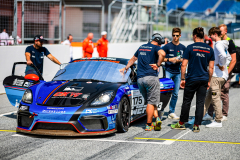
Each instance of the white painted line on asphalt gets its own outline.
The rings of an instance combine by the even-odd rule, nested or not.
[[[11,112],[2,114],[0,114],[0,117],[13,114],[18,112],[16,111]]]
[[[174,143],[176,141],[166,141],[162,143],[170,145]],[[177,140],[181,138],[190,132],[192,130],[190,130],[188,131],[182,135],[175,139],[177,139]]]
[[[13,134],[15,135],[11,135],[14,136],[23,137],[27,137],[27,136],[19,134]]]
[[[165,142],[156,142],[144,141],[146,142],[142,141],[131,141],[117,140],[113,140],[99,139],[80,139],[82,140],[91,141],[95,141],[108,142],[123,143],[129,143],[144,144],[158,144],[158,145],[160,144],[169,145],[164,143]]]
[[[118,140],[114,140],[100,139],[80,139],[78,140],[92,141],[107,142],[122,143],[128,143],[143,144],[159,144],[157,145],[161,144],[165,145],[169,145],[168,143],[160,142],[156,142],[144,141],[146,142],[142,141],[130,141]],[[11,136],[15,136],[24,137],[30,137],[28,136],[27,136],[19,134],[15,134]]]

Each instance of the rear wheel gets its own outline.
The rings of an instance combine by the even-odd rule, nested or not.
[[[121,133],[127,132],[130,125],[130,121],[131,111],[130,105],[128,99],[125,97],[123,97],[120,102],[119,105],[117,117],[116,123],[117,121],[117,131]]]

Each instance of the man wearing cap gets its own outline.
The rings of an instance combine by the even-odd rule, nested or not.
[[[92,56],[94,49],[94,45],[92,41],[93,37],[94,37],[93,33],[88,33],[88,35],[86,39],[84,39],[82,46],[82,48],[83,58],[89,57],[93,57]]]
[[[102,39],[101,37],[97,42],[97,50],[99,54],[99,57],[107,57],[108,47],[108,40],[106,39],[107,37],[107,33],[108,32],[105,31],[101,32]]]
[[[44,47],[42,47],[43,43],[43,41],[45,41],[46,40],[42,38],[44,37],[40,35],[36,35],[33,40],[34,40],[34,44],[30,46],[27,47],[25,53],[26,60],[28,65],[34,64],[42,75],[43,71],[43,61],[44,55],[48,57],[49,59],[55,63],[60,65],[61,64],[48,50]],[[31,67],[27,67],[26,72],[27,73],[29,68]]]

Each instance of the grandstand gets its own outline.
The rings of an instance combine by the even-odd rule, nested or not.
[[[189,12],[203,13],[207,11],[208,10],[212,13],[216,12],[220,13],[235,14],[240,14],[240,3],[239,1],[231,0],[168,0],[166,6],[167,4],[167,10],[170,11],[171,9],[175,10],[180,9],[184,9],[184,11]]]

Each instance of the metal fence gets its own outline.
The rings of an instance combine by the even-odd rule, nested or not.
[[[1,40],[0,44],[13,44],[13,37],[16,44],[32,43],[34,35],[40,34],[49,41],[46,43],[59,43],[67,38],[69,34],[73,35],[74,41],[81,42],[86,38],[89,32],[95,33],[93,41],[96,42],[101,37],[100,33],[104,30],[108,30],[108,40],[113,43],[126,42],[132,42],[147,41],[153,33],[158,32],[162,34],[163,36],[171,38],[171,31],[173,27],[180,27],[182,30],[182,40],[191,40],[191,34],[193,29],[199,26],[205,27],[205,33],[212,27],[226,22],[225,21],[226,15],[209,15],[187,12],[180,10],[171,10],[167,12],[167,7],[155,4],[148,5],[127,1],[114,0],[110,2],[106,0],[85,1],[55,0],[0,0],[0,29],[1,33],[5,28],[9,36],[8,41]],[[240,34],[235,34],[234,38],[240,38]]]
[[[4,32],[8,33],[8,36],[4,36],[4,37],[5,38],[0,40],[0,45],[8,45],[9,36],[11,36],[14,29],[13,28],[13,22],[14,16],[13,12],[14,6],[14,0],[0,0],[0,33],[5,29],[6,31]]]
[[[126,2],[112,1],[112,2],[108,7],[108,39],[112,42],[114,43],[119,42],[129,42],[142,41],[146,41],[149,39],[153,32],[153,25],[156,24],[166,25],[165,11],[165,7],[164,7],[160,5],[145,5],[132,2]]]

